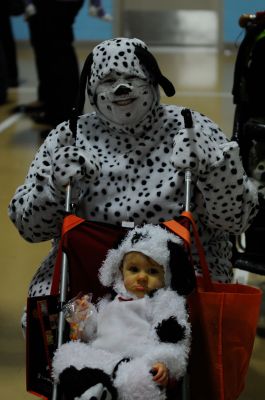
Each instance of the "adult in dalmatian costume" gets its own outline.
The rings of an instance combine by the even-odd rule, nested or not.
[[[38,151],[23,185],[18,188],[9,206],[10,217],[23,237],[31,243],[53,239],[51,251],[33,278],[29,291],[30,297],[49,293],[55,257],[60,236],[65,204],[65,187],[71,178],[73,186],[73,200],[76,204],[76,214],[87,219],[119,224],[123,221],[133,221],[137,224],[156,223],[178,216],[183,209],[184,197],[184,170],[189,167],[193,174],[192,194],[193,212],[205,250],[213,279],[226,282],[231,280],[232,272],[229,234],[238,234],[247,228],[257,209],[256,191],[242,169],[237,142],[228,141],[217,125],[204,116],[192,110],[192,115],[195,126],[193,130],[185,129],[180,106],[160,104],[159,84],[167,96],[173,96],[175,92],[172,84],[162,74],[154,58],[143,42],[137,39],[117,38],[98,44],[86,60],[81,76],[78,112],[82,113],[86,89],[94,112],[79,116],[77,123],[77,136],[74,144],[68,120],[52,130]],[[194,259],[196,264],[197,258],[195,250]]]
[[[179,379],[185,374],[190,346],[190,325],[187,314],[185,297],[194,287],[195,280],[193,270],[180,238],[159,226],[147,224],[142,227],[137,227],[129,232],[117,249],[110,250],[99,272],[99,278],[103,286],[111,287],[116,294],[113,300],[100,300],[99,305],[85,321],[85,325],[82,330],[82,336],[88,343],[74,341],[64,344],[56,351],[53,362],[53,371],[56,381],[60,380],[60,386],[65,399],[70,400],[78,399],[87,400],[105,399],[134,400],[166,400],[166,388],[170,379]]]

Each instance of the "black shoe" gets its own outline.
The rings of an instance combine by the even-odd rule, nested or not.
[[[78,371],[75,367],[71,366],[65,369],[59,376],[60,384],[60,389],[66,400],[73,400],[83,394],[89,389],[101,383],[103,387],[103,392],[101,397],[106,396],[106,392],[112,400],[117,400],[117,393],[116,389],[113,385],[110,376],[100,369],[84,368]]]
[[[50,124],[50,122],[51,122],[49,118],[45,112],[46,111],[39,111],[41,112],[36,112],[32,113],[31,117],[33,120],[35,122],[39,124]]]
[[[40,102],[36,101],[28,104],[22,104],[15,107],[10,111],[13,113],[19,113],[32,114],[45,111],[44,110],[44,105]]]
[[[35,123],[39,124],[55,126],[59,123],[55,120],[55,119],[50,116],[44,111],[39,111],[41,112],[38,112],[30,114],[30,116],[33,120]]]
[[[8,87],[11,88],[15,88],[19,86],[19,82],[18,79],[14,78],[8,78]]]
[[[0,99],[0,105],[3,105],[7,103],[7,96],[2,96],[1,94]]]

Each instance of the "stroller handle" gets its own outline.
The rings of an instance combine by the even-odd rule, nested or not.
[[[185,211],[190,211],[191,193],[191,172],[188,168],[185,171]],[[192,117],[191,110],[187,108],[183,108],[181,112],[182,115],[184,120],[185,129],[192,129],[194,125]]]
[[[250,25],[256,25],[260,23],[265,21],[265,11],[261,11],[254,14],[242,14],[239,19],[238,23],[241,28],[246,28]]]
[[[58,327],[57,340],[57,350],[63,343],[63,337],[65,325],[65,320],[64,313],[62,309],[67,297],[68,279],[68,260],[66,254],[63,252],[62,256],[61,275],[59,305]],[[71,212],[71,181],[67,186],[66,191],[65,208],[65,212]],[[58,385],[55,381],[53,384],[52,396],[52,400],[58,400]]]
[[[188,168],[186,171],[185,169],[185,211],[190,211],[191,205],[191,183],[192,181],[191,176],[192,178],[191,172]]]

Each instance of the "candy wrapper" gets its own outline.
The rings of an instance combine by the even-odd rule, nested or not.
[[[63,309],[66,321],[70,324],[70,340],[80,340],[85,324],[87,320],[93,313],[92,308],[91,300],[93,295],[89,294],[84,295],[81,293],[66,303]]]

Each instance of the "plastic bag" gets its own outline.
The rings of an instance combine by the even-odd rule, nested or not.
[[[70,324],[70,340],[78,340],[81,338],[83,329],[84,329],[87,319],[93,314],[91,301],[93,295],[90,294],[82,295],[84,294],[80,293],[78,295],[66,303],[63,309],[66,321]]]

